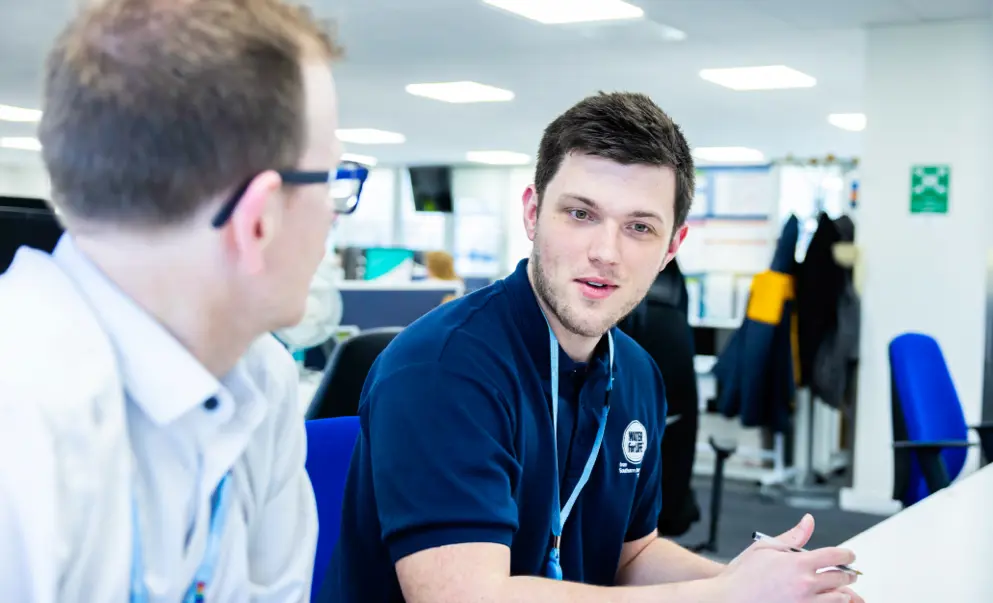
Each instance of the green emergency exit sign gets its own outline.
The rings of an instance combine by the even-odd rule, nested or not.
[[[950,182],[950,167],[946,165],[914,165],[911,170],[910,207],[911,213],[929,213],[946,214],[948,210],[948,205]]]

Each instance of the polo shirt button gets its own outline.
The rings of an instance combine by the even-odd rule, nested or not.
[[[219,403],[216,397],[210,397],[205,401],[203,405],[206,410],[211,411],[215,410],[218,407]]]

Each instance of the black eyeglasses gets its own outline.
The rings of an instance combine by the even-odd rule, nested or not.
[[[336,171],[313,171],[277,170],[284,184],[297,186],[317,184],[329,184],[329,201],[334,211],[342,216],[353,213],[357,207],[363,187],[369,173],[369,169],[358,163],[349,161],[341,163]],[[235,191],[231,197],[221,208],[212,221],[214,228],[221,228],[232,216],[238,204],[251,182],[251,178]]]

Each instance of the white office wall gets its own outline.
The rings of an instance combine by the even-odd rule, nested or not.
[[[875,28],[868,31],[865,100],[868,126],[865,132],[860,205],[855,221],[865,276],[853,487],[841,493],[843,507],[868,511],[892,509],[892,439],[887,345],[895,336],[911,330],[933,335],[943,349],[968,421],[980,419],[984,355],[986,254],[993,237],[990,168],[993,163],[993,95],[990,88],[993,75],[993,30],[986,20]],[[948,215],[910,214],[910,171],[913,164],[947,164],[952,166]]]

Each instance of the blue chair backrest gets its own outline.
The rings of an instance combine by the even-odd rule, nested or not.
[[[894,438],[912,441],[968,440],[968,429],[959,398],[939,345],[931,336],[909,332],[893,339],[888,347],[891,371]],[[897,495],[907,507],[926,497],[929,492],[915,457],[911,453],[909,479]],[[964,448],[948,448],[941,453],[950,479],[954,480],[963,469],[968,451]]]
[[[359,431],[359,417],[339,417],[306,421],[307,449],[306,468],[315,493],[319,523],[319,531],[312,587],[312,600],[316,600],[331,554],[335,547],[339,534],[343,490],[352,454]]]

